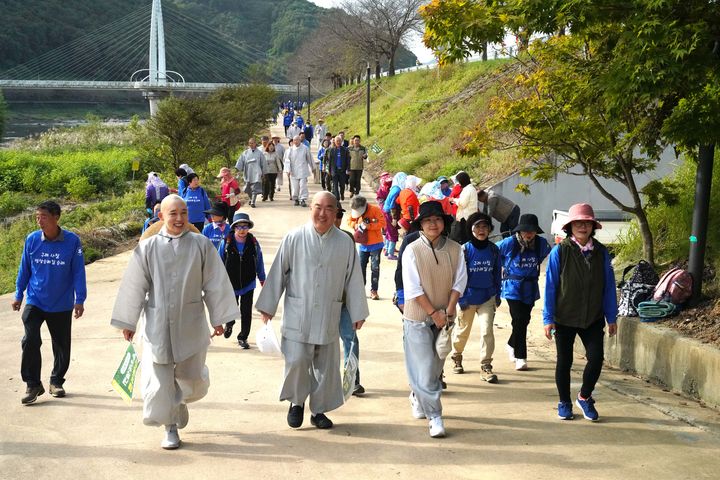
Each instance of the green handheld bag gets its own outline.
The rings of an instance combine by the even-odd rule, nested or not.
[[[120,395],[126,403],[131,404],[132,400],[137,371],[139,364],[138,356],[132,343],[130,343],[111,382],[113,387]]]

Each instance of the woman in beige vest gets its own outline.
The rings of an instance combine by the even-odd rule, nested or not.
[[[457,301],[465,288],[468,279],[461,246],[441,234],[451,225],[452,217],[444,214],[441,204],[436,201],[429,201],[420,205],[418,218],[412,223],[412,228],[421,230],[420,238],[406,247],[402,259],[402,272],[405,302],[403,316],[406,367],[411,388],[410,399],[414,418],[428,418],[430,437],[441,437],[445,435],[440,397],[442,390],[440,379],[444,358],[440,358],[436,350],[435,343],[439,331],[455,318]]]

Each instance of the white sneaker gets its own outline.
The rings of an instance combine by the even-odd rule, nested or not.
[[[445,437],[446,434],[442,418],[439,416],[430,419],[429,424],[429,432],[430,436],[434,438]]]
[[[527,363],[526,359],[516,359],[515,362],[515,369],[519,371],[522,371],[527,370]]]
[[[514,348],[506,344],[505,347],[508,354],[509,361],[511,362],[511,363],[516,361],[516,359],[514,355]]]
[[[412,414],[413,418],[418,419],[422,419],[427,418],[420,404],[415,397],[414,392],[410,392],[409,399],[411,404]]]
[[[186,427],[188,423],[189,419],[189,414],[187,405],[185,403],[181,403],[178,408],[177,428],[182,429]]]
[[[177,426],[173,424],[174,425],[165,425],[165,437],[161,444],[161,448],[168,450],[177,449],[180,445],[180,439],[178,431]]]

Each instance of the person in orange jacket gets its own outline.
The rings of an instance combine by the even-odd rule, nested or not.
[[[405,187],[398,196],[397,202],[401,209],[401,217],[398,223],[402,226],[405,231],[408,232],[412,221],[417,217],[419,210],[419,201],[417,195],[417,189],[422,180],[416,176],[410,175],[406,178]]]
[[[349,227],[353,230],[355,240],[359,245],[359,257],[364,283],[366,283],[366,270],[369,259],[371,264],[371,287],[370,296],[374,301],[379,299],[378,291],[380,260],[380,255],[384,244],[381,230],[387,225],[381,207],[368,203],[365,197],[358,195],[351,200],[351,214],[347,222]]]

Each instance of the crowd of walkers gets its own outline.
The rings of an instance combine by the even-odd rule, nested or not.
[[[144,424],[166,426],[162,447],[172,449],[181,445],[178,431],[188,423],[187,403],[203,398],[209,386],[205,357],[209,343],[204,305],[215,335],[232,337],[236,318],[241,318],[236,338],[241,349],[249,349],[254,292],[259,283],[263,288],[255,306],[265,324],[273,318],[284,294],[284,308],[281,347],[286,366],[280,399],[290,403],[286,422],[293,428],[301,426],[308,397],[312,424],[322,429],[334,426],[325,414],[343,404],[338,341],[347,357],[360,357],[358,331],[370,313],[364,288],[370,263],[369,298],[378,301],[381,259],[396,263],[394,299],[403,319],[403,341],[412,416],[429,420],[430,437],[445,437],[441,396],[446,384],[443,368],[448,355],[455,375],[464,373],[463,357],[476,315],[479,323],[481,379],[489,383],[499,382],[493,366],[495,356],[494,316],[503,299],[510,311],[512,330],[504,347],[515,371],[528,371],[527,333],[533,307],[540,298],[540,265],[548,257],[543,312],[544,333],[557,344],[556,384],[559,398],[558,417],[572,420],[574,403],[588,420],[599,420],[592,393],[602,370],[605,324],[610,335],[616,334],[617,301],[608,251],[593,235],[602,227],[589,204],[572,205],[564,228],[567,237],[553,248],[544,237],[536,214],[524,213],[510,200],[490,190],[478,189],[464,170],[426,183],[412,174],[382,172],[374,202],[359,193],[367,152],[357,135],[346,141],[342,131],[333,137],[321,120],[309,129],[300,114],[287,107],[281,112],[290,144],[284,146],[278,137],[262,137],[260,146],[252,137],[235,165],[238,179],[227,166],[219,170],[220,195],[211,202],[196,173],[186,164],[176,169],[177,188],[169,188],[154,171],[149,173],[146,187],[147,229],[122,279],[111,322],[132,341],[141,313],[145,312],[143,368]],[[45,391],[40,380],[39,328],[48,321],[56,358],[49,393],[61,398],[70,351],[70,316],[80,317],[86,293],[79,238],[58,226],[60,207],[47,201],[37,208],[39,231],[27,237],[12,307],[18,311],[27,290],[21,374],[28,387],[22,403],[31,404]],[[310,222],[286,234],[269,271],[265,271],[262,247],[252,231],[255,224],[248,213],[241,211],[243,191],[253,209],[257,200],[273,202],[283,183],[283,173],[287,175],[292,203],[310,207]],[[574,398],[569,388],[575,336],[585,344],[587,360],[580,390]],[[309,200],[307,182],[313,175],[323,188]],[[311,158],[309,140],[320,131],[318,156]],[[358,369],[351,393],[364,394]],[[349,213],[341,206],[348,192]]]

